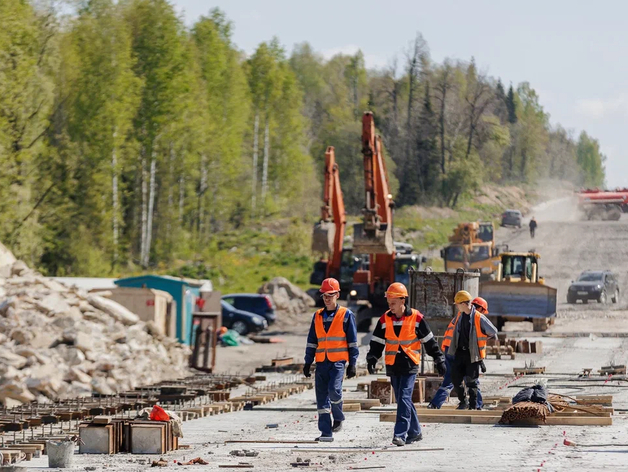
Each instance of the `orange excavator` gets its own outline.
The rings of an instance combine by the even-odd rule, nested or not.
[[[393,240],[393,213],[394,203],[390,194],[387,173],[383,155],[381,137],[375,134],[374,118],[372,112],[366,112],[363,116],[362,125],[362,148],[365,185],[365,205],[363,209],[363,222],[354,225],[353,254],[369,254],[368,268],[362,268],[355,271],[353,277],[353,289],[352,294],[356,299],[369,302],[361,305],[356,313],[359,328],[366,329],[372,317],[381,315],[386,304],[384,294],[389,284],[396,280],[396,259],[403,256],[398,255]]]
[[[321,253],[323,257],[315,265],[310,282],[316,285],[320,284],[324,278],[331,277],[341,280],[341,269],[343,254],[343,243],[345,234],[346,220],[345,206],[341,189],[338,166],[335,160],[334,146],[328,146],[325,155],[325,176],[323,204],[321,208],[321,219],[314,227],[312,241],[312,252]],[[343,286],[341,281],[341,291]]]

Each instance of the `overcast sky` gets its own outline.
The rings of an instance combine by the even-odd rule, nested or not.
[[[223,10],[235,25],[234,40],[238,47],[250,54],[260,42],[276,36],[289,52],[296,43],[307,41],[327,58],[338,52],[351,53],[361,48],[369,67],[385,67],[395,55],[400,55],[417,32],[421,32],[429,45],[432,59],[440,63],[446,57],[469,60],[473,55],[480,69],[495,77],[500,77],[506,86],[527,80],[539,94],[541,103],[550,115],[552,123],[559,123],[577,135],[583,129],[600,141],[602,152],[607,156],[606,169],[607,182],[610,187],[628,186],[628,145],[626,125],[628,114],[628,1],[557,0],[494,1],[484,0],[378,0],[319,0],[315,2],[300,0],[173,0],[189,26],[215,6]]]

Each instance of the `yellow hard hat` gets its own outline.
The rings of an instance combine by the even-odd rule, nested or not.
[[[457,303],[461,303],[470,302],[473,298],[469,292],[464,290],[463,290],[456,292],[454,299],[454,303],[459,304]]]

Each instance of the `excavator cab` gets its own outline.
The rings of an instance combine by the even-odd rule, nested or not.
[[[501,254],[501,261],[498,269],[497,278],[495,278],[499,281],[538,283],[544,279],[539,280],[538,273],[538,254],[534,253],[509,253]]]

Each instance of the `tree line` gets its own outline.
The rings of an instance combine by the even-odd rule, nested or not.
[[[277,218],[296,217],[310,222],[318,210],[325,147],[335,145],[348,212],[358,214],[363,204],[363,178],[360,149],[361,114],[371,109],[384,142],[391,185],[398,205],[430,204],[455,207],[462,197],[487,183],[528,182],[541,177],[558,177],[584,186],[604,184],[604,158],[595,139],[582,132],[578,137],[550,121],[530,83],[508,86],[478,70],[474,60],[431,61],[427,44],[419,34],[387,69],[368,70],[362,53],[339,54],[327,60],[304,42],[288,53],[277,38],[262,43],[247,57],[232,40],[234,25],[217,9],[187,28],[167,0],[82,0],[72,14],[62,14],[46,1],[3,0],[0,7],[0,240],[26,261],[52,275],[99,275],[166,266],[199,253],[222,233]]]

